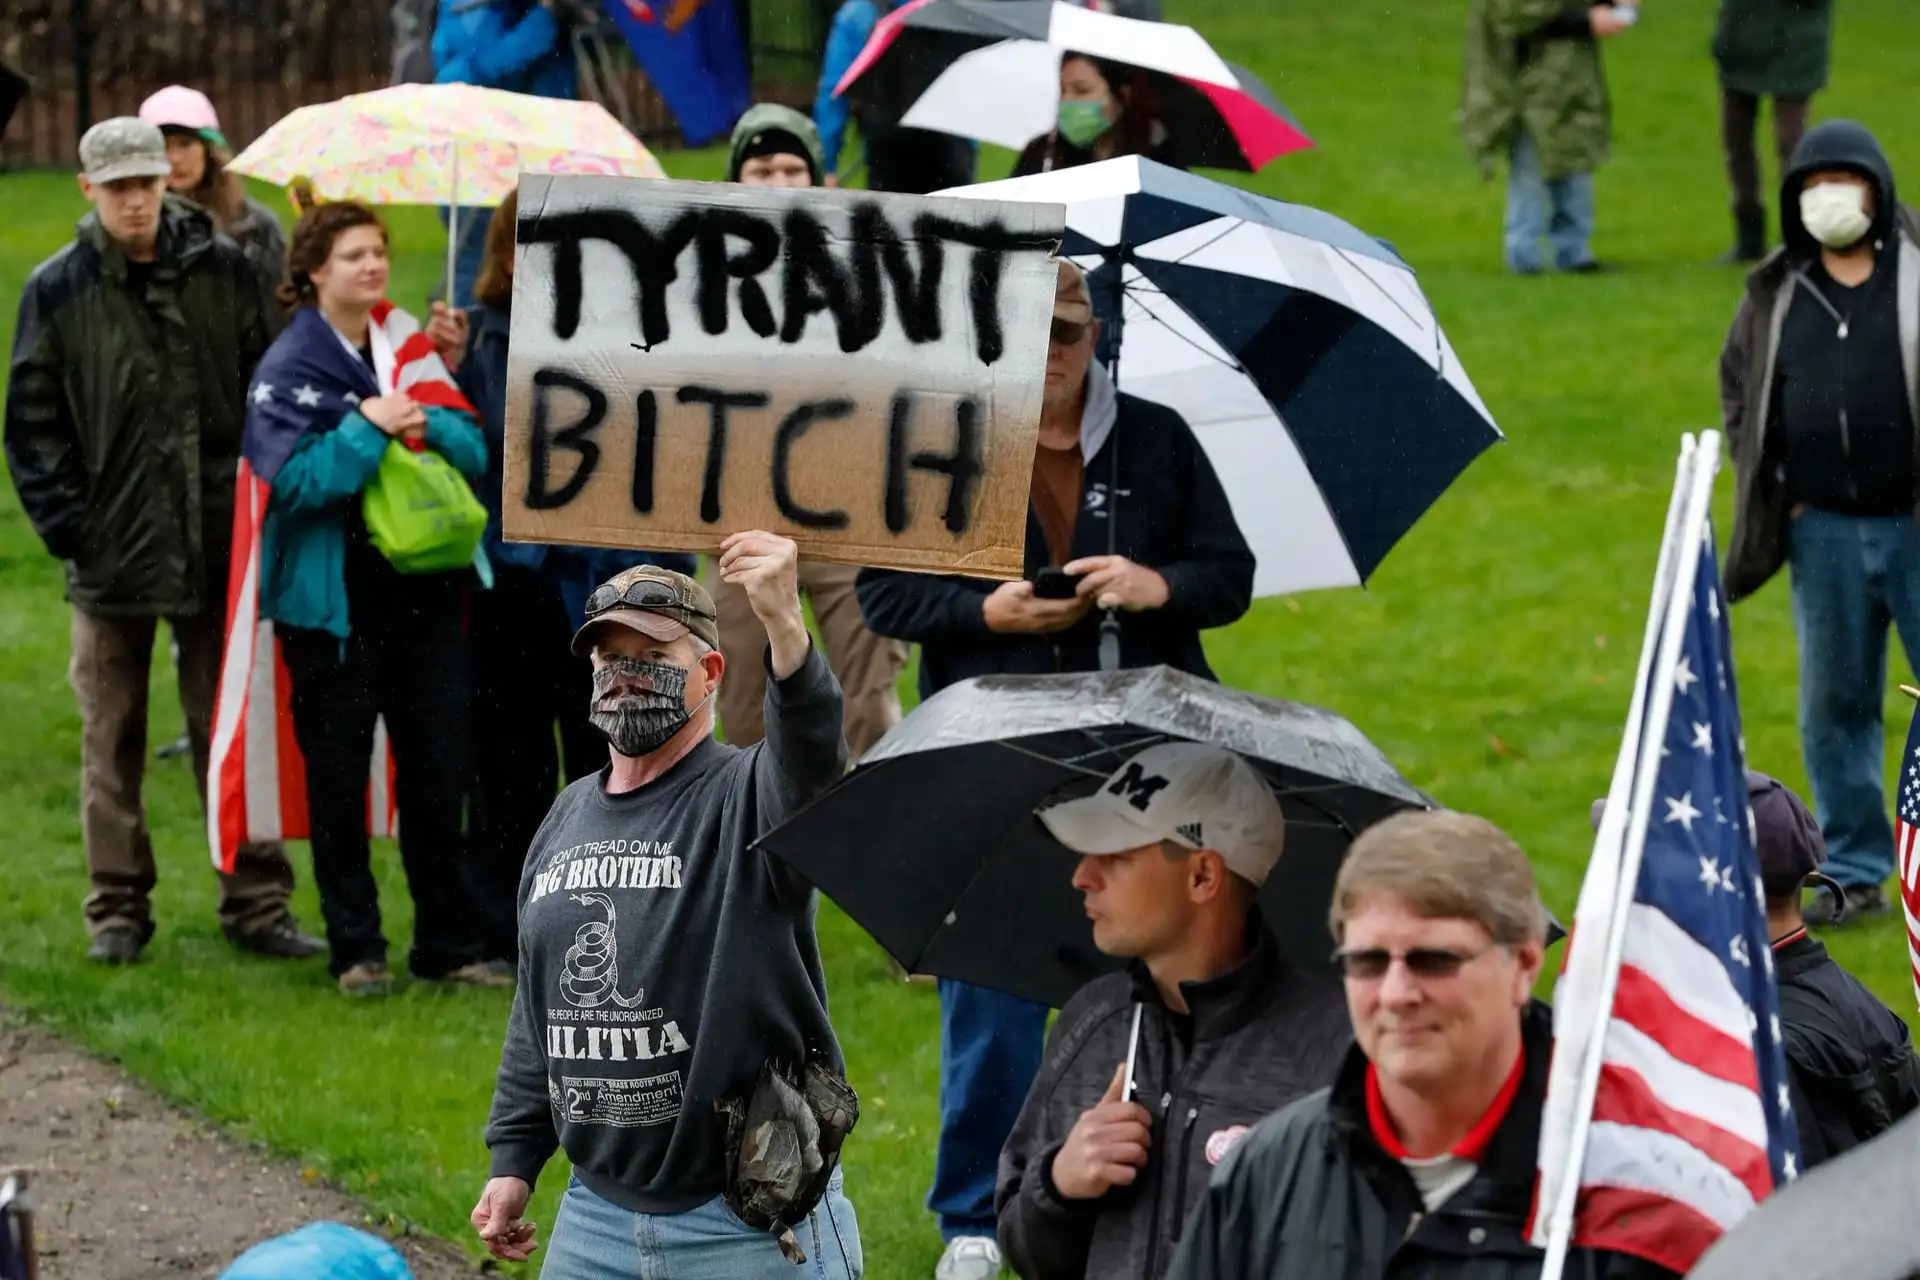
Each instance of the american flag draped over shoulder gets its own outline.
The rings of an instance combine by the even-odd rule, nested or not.
[[[1920,1003],[1920,705],[1916,705],[1900,764],[1900,778],[1896,801],[1897,873],[1908,945],[1910,973],[1915,989],[1916,1001]]]
[[[370,316],[370,340],[377,376],[312,307],[302,308],[261,360],[249,389],[242,461],[238,468],[225,645],[215,704],[208,785],[209,848],[216,867],[231,872],[240,845],[252,841],[304,838],[309,835],[304,764],[294,738],[290,712],[291,685],[270,620],[259,616],[264,527],[273,480],[304,434],[331,429],[364,399],[399,390],[422,404],[473,412],[426,335],[409,314],[383,301]],[[377,726],[369,777],[368,822],[371,835],[393,835],[397,826],[390,755],[383,725]]]
[[[1655,680],[1672,682],[1674,699],[1665,726],[1648,723],[1643,742],[1662,753],[1650,811],[1627,819],[1647,825],[1644,852],[1628,910],[1622,965],[1601,1052],[1602,1064],[1574,1216],[1573,1245],[1632,1254],[1684,1274],[1718,1238],[1797,1171],[1797,1137],[1790,1104],[1771,950],[1749,807],[1727,612],[1709,531],[1704,546],[1690,539],[1684,553],[1700,555],[1684,638],[1677,664],[1653,671],[1640,696],[1649,705]],[[1596,992],[1613,903],[1582,891],[1566,968],[1556,992],[1556,1056],[1586,1057],[1598,1018],[1580,994]],[[1558,1088],[1557,1072],[1543,1115],[1541,1205],[1549,1205],[1568,1143],[1547,1136],[1569,1132],[1574,1090]],[[1544,1212],[1535,1227],[1535,1242],[1544,1244]]]

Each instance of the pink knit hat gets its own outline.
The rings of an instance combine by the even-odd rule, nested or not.
[[[152,94],[141,105],[138,115],[140,120],[164,129],[190,130],[206,141],[226,150],[227,146],[212,102],[201,91],[180,85],[171,85]]]

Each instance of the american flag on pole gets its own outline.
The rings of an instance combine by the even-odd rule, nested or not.
[[[232,871],[241,845],[257,841],[304,838],[309,834],[304,763],[293,734],[290,683],[271,620],[260,615],[260,592],[271,481],[306,432],[333,427],[363,399],[400,389],[420,403],[473,412],[427,337],[409,314],[383,301],[372,312],[369,337],[377,372],[371,370],[313,308],[301,309],[255,371],[248,395],[247,430],[237,481],[225,644],[214,709],[207,814],[210,853],[217,868]],[[376,725],[369,769],[368,822],[371,835],[391,836],[398,830],[391,757],[383,722]]]
[[[1791,1109],[1770,944],[1751,822],[1728,621],[1703,500],[1698,524],[1682,521],[1674,551],[1675,584],[1661,624],[1648,632],[1665,640],[1638,695],[1645,710],[1634,773],[1640,809],[1602,827],[1556,993],[1556,1056],[1543,1116],[1535,1243],[1552,1251],[1553,1207],[1575,1197],[1565,1245],[1632,1254],[1684,1275],[1715,1241],[1797,1171],[1797,1136]],[[1617,929],[1618,968],[1607,972]],[[1610,829],[1624,837],[1608,849]]]
[[[1920,1003],[1920,705],[1916,705],[1901,761],[1901,770],[1896,806],[1896,821],[1898,886],[1902,903],[1908,947],[1910,973],[1915,989],[1916,1001]]]

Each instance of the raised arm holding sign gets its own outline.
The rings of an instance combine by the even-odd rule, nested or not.
[[[505,532],[510,539],[711,551],[725,530],[758,526],[793,538],[809,558],[1012,579],[1022,572],[1027,491],[1041,397],[1062,210],[1049,206],[606,178],[528,176],[522,180],[505,463]]]

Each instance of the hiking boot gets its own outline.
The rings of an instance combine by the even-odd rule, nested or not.
[[[1749,265],[1761,261],[1767,254],[1766,212],[1764,208],[1735,208],[1734,213],[1736,237],[1733,247],[1717,259],[1717,264],[1726,266]]]
[[[1892,909],[1888,899],[1880,884],[1843,886],[1843,899],[1824,886],[1816,888],[1802,912],[1803,920],[1808,926],[1826,928],[1844,927],[1864,919],[1886,914]]]
[[[386,996],[393,990],[393,980],[387,965],[380,961],[366,961],[354,965],[340,975],[336,983],[343,994],[356,997]]]
[[[103,928],[95,934],[88,952],[88,959],[99,964],[111,966],[131,965],[139,961],[146,939],[141,930],[132,925],[114,924]]]
[[[328,949],[325,941],[301,931],[291,913],[285,913],[265,925],[245,932],[222,930],[230,943],[239,949],[260,956],[279,959],[304,959],[324,954]]]
[[[958,1236],[948,1242],[935,1270],[935,1280],[996,1280],[1002,1269],[1002,1258],[995,1239],[989,1236]]]
[[[446,985],[496,989],[511,988],[515,985],[515,977],[512,971],[502,972],[488,963],[476,961],[426,980]]]

